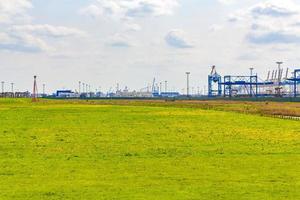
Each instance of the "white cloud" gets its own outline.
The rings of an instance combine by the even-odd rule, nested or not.
[[[274,1],[267,1],[256,5],[251,8],[250,9],[251,14],[254,16],[259,17],[263,16],[280,17],[291,16],[298,13],[299,11],[299,6],[292,1],[287,0],[283,1],[277,1],[272,0]]]
[[[195,46],[191,44],[191,43],[186,37],[186,35],[184,31],[180,30],[172,30],[166,35],[165,40],[168,45],[173,47],[176,48],[192,48]]]
[[[10,31],[13,32],[19,32],[36,35],[37,36],[56,37],[66,37],[73,36],[77,37],[77,36],[81,37],[86,36],[86,33],[80,30],[74,28],[70,28],[62,26],[54,26],[46,24],[38,25],[34,25],[31,24],[27,25],[16,25],[11,27]]]
[[[214,24],[210,26],[209,30],[212,32],[216,32],[221,30],[225,27],[222,26],[224,25]]]
[[[128,20],[131,20],[129,27],[135,26],[135,30],[138,25],[132,22],[133,20],[137,18],[152,17],[169,15],[173,14],[175,8],[179,5],[177,0],[130,0],[132,1],[124,0],[109,0],[111,1],[103,0],[96,0],[94,3],[82,9],[81,9],[80,13],[95,18],[106,18],[124,22],[124,24],[128,24]]]
[[[133,22],[131,21],[133,20],[127,20],[124,24],[125,31],[139,31],[141,30],[141,26]]]
[[[0,43],[9,43],[13,40],[12,39],[8,34],[0,32]]]
[[[300,26],[297,26],[300,16],[300,6],[292,0],[281,1],[275,0],[269,0],[257,4],[243,11],[239,11],[230,16],[229,21],[247,29],[247,33],[246,37],[249,42],[255,44],[285,44],[289,43],[300,44]]]
[[[21,20],[22,21],[27,20],[30,18],[27,14],[27,10],[33,7],[30,0],[1,0],[0,3],[0,23],[12,23],[18,20],[18,21]]]
[[[47,52],[55,50],[47,42],[47,38],[52,37],[52,38],[85,36],[86,34],[84,32],[74,28],[70,28],[61,26],[56,26],[45,24],[33,24],[31,17],[27,11],[33,7],[31,0],[0,0],[0,24],[2,24],[2,33],[0,30],[0,49],[5,50],[21,52]]]
[[[237,0],[218,0],[219,3],[227,5],[233,4],[237,2]]]
[[[94,17],[105,16],[113,17],[121,19],[129,17],[145,17],[154,16],[169,15],[173,14],[174,10],[178,5],[177,0],[130,0],[132,1],[124,0],[109,0],[111,1],[103,0],[98,0],[93,4],[89,5],[81,10],[81,13],[89,15]]]
[[[130,39],[127,35],[121,34],[116,34],[114,35],[110,38],[109,39],[109,40],[107,44],[112,47],[121,48],[127,48],[135,45],[133,43],[131,39],[131,37]]]
[[[12,51],[21,52],[29,52],[33,53],[45,51],[49,51],[53,50],[51,47],[46,44],[46,42],[41,39],[37,37],[35,37],[29,34],[24,34],[14,33],[10,34],[2,33],[0,35],[0,49]]]

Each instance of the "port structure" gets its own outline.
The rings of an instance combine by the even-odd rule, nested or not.
[[[298,93],[299,88],[298,88],[300,84],[300,69],[296,69],[295,71],[294,69],[293,77],[287,80],[290,81],[291,81],[293,86],[293,93],[294,95],[292,96],[297,97],[299,96],[299,91]]]
[[[212,66],[211,72],[209,76],[208,77],[208,96],[210,97],[221,96],[222,94],[222,77],[218,74],[216,70],[216,66]]]
[[[235,76],[227,75],[229,76],[224,76],[224,80],[223,83],[220,84],[224,86],[224,88],[223,92],[224,97],[231,97],[237,95],[238,95],[239,92],[242,92],[243,95],[251,97],[257,96],[258,92],[258,85],[259,85],[258,81],[258,77],[257,75],[251,76]]]
[[[284,77],[284,70],[281,66],[282,62],[277,62],[278,66],[278,70],[269,71],[266,80],[261,80],[257,74],[253,75],[254,68],[250,68],[250,72],[251,72],[249,76],[239,75],[227,75],[223,77],[215,71],[217,67],[213,66],[211,72],[208,77],[208,96],[211,97],[275,97],[300,97],[300,69],[295,69],[291,78],[289,78],[289,68],[287,68]]]

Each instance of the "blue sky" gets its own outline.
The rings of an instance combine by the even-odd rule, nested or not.
[[[217,69],[222,75],[233,74],[248,74],[250,67],[254,67],[257,73],[264,79],[269,70],[275,68],[275,61],[280,60],[284,61],[286,67],[294,68],[300,64],[299,50],[300,46],[300,0],[294,0],[259,0],[118,0],[0,0],[0,44],[1,74],[0,79],[8,83],[12,82],[16,83],[16,89],[22,91],[31,89],[33,75],[38,75],[39,85],[46,84],[48,92],[63,88],[77,89],[78,80],[87,83],[94,89],[101,87],[104,91],[119,83],[123,89],[126,85],[131,89],[140,89],[151,83],[154,76],[159,81],[168,80],[170,88],[175,88],[180,91],[185,87],[185,72],[190,70],[192,87],[201,89],[206,85],[207,77],[211,65],[217,65]]]

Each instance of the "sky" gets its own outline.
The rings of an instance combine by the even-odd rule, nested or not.
[[[92,89],[106,91],[115,88],[118,82],[121,88],[127,87],[132,90],[138,90],[152,84],[153,77],[159,82],[168,81],[169,90],[175,89],[183,93],[186,83],[185,71],[191,72],[191,87],[204,89],[207,84],[207,76],[212,65],[216,65],[218,72],[222,75],[248,75],[250,67],[254,67],[261,79],[266,79],[268,71],[276,68],[275,61],[284,61],[284,67],[295,69],[300,63],[300,0],[144,0],[0,0],[0,81],[5,81],[5,90],[10,90],[10,83],[15,83],[15,91],[32,91],[33,76],[37,74],[39,91],[45,83],[47,92],[51,93],[58,89],[77,89],[79,81],[90,84]]]

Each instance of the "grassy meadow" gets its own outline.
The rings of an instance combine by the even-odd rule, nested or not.
[[[230,109],[213,110],[195,106],[182,106],[170,103],[166,106],[163,102],[158,104],[146,102],[132,103],[102,101],[58,101],[50,100],[33,103],[29,100],[0,99],[0,199],[55,200],[59,199],[156,200],[230,200],[271,200],[300,199],[300,122],[230,111]],[[247,104],[250,111],[252,104]],[[232,103],[232,107],[239,107]]]

